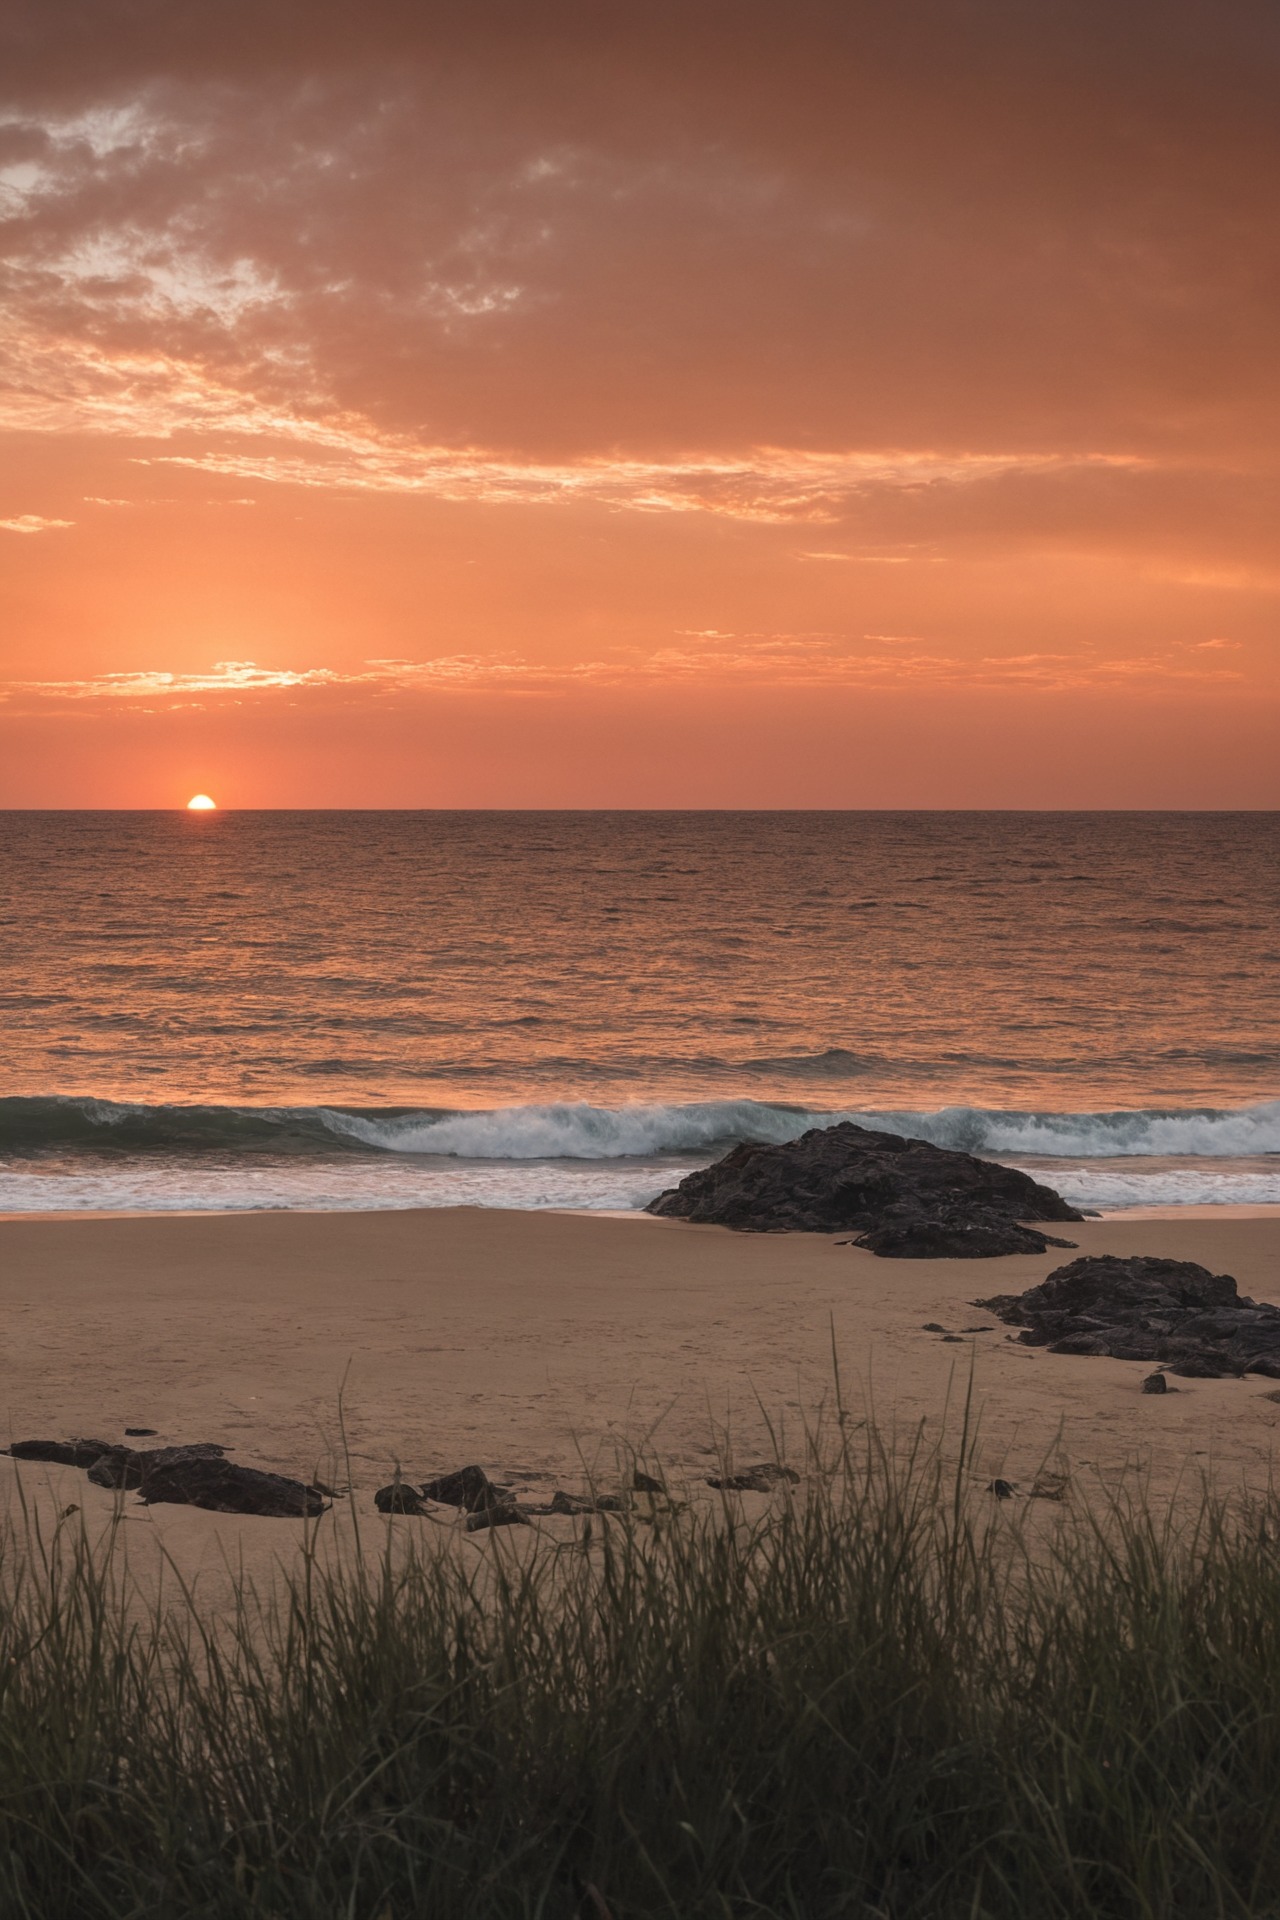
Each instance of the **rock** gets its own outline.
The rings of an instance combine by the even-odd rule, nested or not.
[[[466,1522],[466,1531],[474,1532],[492,1527],[529,1524],[527,1516],[512,1502],[503,1501],[484,1509],[470,1512]]]
[[[989,1258],[1021,1253],[1042,1253],[1052,1246],[1070,1248],[1076,1244],[1050,1236],[1014,1222],[994,1224],[949,1218],[909,1217],[874,1228],[858,1237],[851,1244],[888,1258]]]
[[[591,1513],[597,1509],[594,1499],[575,1496],[558,1489],[553,1495],[546,1513],[565,1516],[579,1516]]]
[[[107,1449],[88,1467],[88,1478],[93,1484],[110,1489],[135,1489],[141,1484],[142,1470],[134,1451],[116,1445]]]
[[[149,1472],[169,1467],[181,1468],[192,1461],[220,1460],[227,1450],[217,1443],[194,1443],[190,1445],[143,1451],[115,1447],[107,1448],[88,1470],[88,1477],[92,1483],[110,1489],[140,1489]]]
[[[483,1512],[501,1504],[504,1496],[478,1465],[470,1465],[425,1483],[420,1490],[424,1499],[462,1508],[471,1513]]]
[[[945,1327],[938,1323],[924,1323],[921,1330],[937,1334],[943,1334],[948,1331]]]
[[[1102,1332],[1080,1332],[1068,1335],[1050,1344],[1050,1351],[1060,1354],[1073,1354],[1083,1356],[1105,1356],[1111,1351]]]
[[[731,1476],[707,1478],[707,1484],[716,1490],[770,1492],[779,1484],[798,1484],[800,1476],[796,1471],[777,1462],[763,1462]]]
[[[1198,1264],[1159,1257],[1106,1255],[1080,1258],[1052,1272],[1042,1283],[1019,1296],[1002,1295],[972,1303],[1021,1328],[1021,1341],[1059,1354],[1100,1355],[1159,1364],[1167,1372],[1186,1378],[1239,1377],[1251,1371],[1280,1379],[1280,1309],[1239,1296],[1233,1277],[1213,1274]],[[1143,1391],[1168,1391],[1148,1382]]]
[[[1145,1377],[1142,1383],[1142,1394],[1147,1395],[1163,1395],[1169,1391],[1167,1381],[1164,1374],[1158,1372]]]
[[[1030,1491],[1030,1497],[1054,1501],[1062,1501],[1066,1499],[1069,1488],[1069,1477],[1065,1472],[1046,1470],[1037,1476]]]
[[[993,1253],[1043,1251],[1050,1239],[1024,1226],[1027,1221],[1071,1221],[1082,1217],[1057,1194],[1018,1170],[930,1144],[841,1122],[782,1145],[742,1144],[712,1166],[692,1174],[649,1204],[650,1213],[750,1231],[856,1232],[857,1244],[888,1257],[988,1257]]]
[[[1211,1353],[1186,1353],[1170,1364],[1170,1371],[1181,1378],[1198,1378],[1202,1379],[1243,1377],[1244,1368],[1229,1363]]]
[[[318,1517],[328,1506],[317,1488],[288,1477],[235,1464],[214,1453],[194,1448],[160,1449],[168,1458],[142,1456],[145,1463],[139,1490],[142,1500],[149,1504],[187,1504],[210,1511],[284,1518]]]
[[[397,1481],[376,1491],[374,1498],[376,1509],[383,1514],[401,1514],[426,1517],[428,1509],[419,1495],[413,1488],[405,1483]]]
[[[632,1485],[632,1491],[653,1495],[664,1495],[666,1491],[665,1483],[637,1469],[633,1472]]]
[[[133,1437],[154,1437],[158,1430],[148,1427],[125,1427],[124,1432],[126,1438]]]
[[[218,1443],[200,1443],[141,1451],[96,1441],[69,1442],[19,1442],[10,1451],[18,1458],[49,1460],[85,1468],[92,1484],[113,1490],[136,1489],[146,1503],[189,1504],[215,1511],[286,1517],[318,1515],[326,1509],[321,1489],[285,1477],[235,1465],[224,1459],[226,1449]]]
[[[6,1451],[15,1459],[70,1465],[79,1468],[88,1468],[105,1455],[118,1451],[110,1442],[88,1439],[79,1439],[66,1442],[39,1440],[13,1442]]]
[[[1002,1478],[996,1478],[989,1483],[987,1490],[1001,1501],[1015,1497],[1017,1490],[1016,1485]]]

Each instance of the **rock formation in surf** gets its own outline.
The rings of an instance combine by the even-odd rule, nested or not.
[[[1121,1257],[1108,1255],[1080,1258],[1053,1271],[1042,1283],[1019,1296],[1005,1295],[975,1303],[1021,1329],[1019,1340],[1060,1354],[1097,1355],[1164,1365],[1171,1374],[1192,1378],[1240,1376],[1249,1372],[1280,1379],[1280,1308],[1240,1296],[1233,1277],[1213,1274],[1195,1263],[1150,1256]],[[1145,1391],[1160,1391],[1147,1382]]]
[[[927,1143],[842,1122],[781,1145],[743,1144],[709,1167],[692,1174],[649,1204],[648,1211],[659,1216],[762,1232],[855,1232],[857,1244],[886,1257],[982,1257],[1071,1245],[1025,1224],[1034,1221],[1077,1221],[1082,1217],[1056,1193],[1021,1171]]]

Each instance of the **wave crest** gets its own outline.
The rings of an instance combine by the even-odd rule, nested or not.
[[[480,1111],[134,1104],[57,1096],[0,1099],[0,1153],[21,1154],[44,1151],[354,1153],[427,1155],[476,1160],[578,1160],[647,1159],[673,1154],[716,1153],[739,1141],[770,1143],[792,1140],[810,1128],[848,1120],[978,1154],[1067,1158],[1168,1157],[1244,1158],[1280,1153],[1280,1101],[1239,1109],[1157,1109],[1070,1113],[951,1107],[933,1111],[815,1110],[743,1099],[603,1108],[585,1102],[514,1106]]]

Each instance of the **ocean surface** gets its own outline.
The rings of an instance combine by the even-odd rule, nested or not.
[[[740,1139],[781,1140],[844,1116],[1024,1165],[1084,1207],[1280,1203],[1280,814],[910,813],[23,813],[0,814],[0,1211],[268,1207],[353,1208],[447,1204],[632,1209]]]

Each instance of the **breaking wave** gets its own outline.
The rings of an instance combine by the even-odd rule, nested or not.
[[[0,1099],[0,1153],[23,1155],[44,1152],[350,1154],[411,1154],[474,1160],[601,1160],[715,1153],[739,1141],[783,1142],[813,1128],[846,1119],[978,1154],[1083,1159],[1141,1157],[1241,1158],[1280,1154],[1280,1101],[1242,1108],[1152,1109],[1099,1112],[1026,1112],[958,1106],[931,1111],[817,1110],[745,1099],[599,1108],[584,1102],[513,1106],[482,1111],[137,1104],[56,1096]]]

